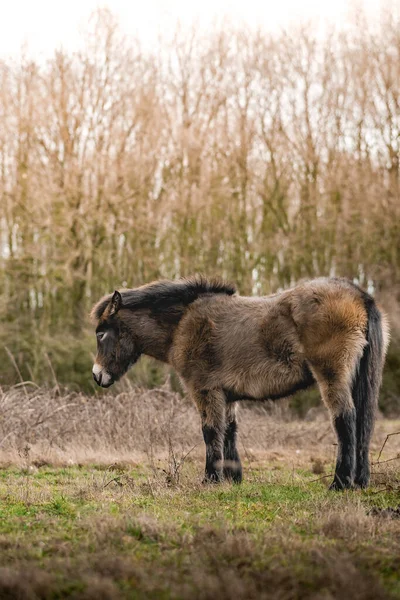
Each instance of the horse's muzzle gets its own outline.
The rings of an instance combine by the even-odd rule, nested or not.
[[[114,382],[114,379],[107,373],[101,371],[99,372],[94,372],[93,370],[93,378],[97,384],[101,387],[106,388],[110,387]]]

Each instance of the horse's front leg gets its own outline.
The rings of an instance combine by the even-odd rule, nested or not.
[[[236,403],[228,403],[226,410],[226,429],[224,439],[224,467],[223,472],[225,478],[239,484],[242,480],[242,468],[237,446],[237,430],[236,407]]]
[[[220,390],[203,390],[194,394],[194,398],[202,419],[202,429],[206,450],[205,482],[219,482],[223,480],[224,441],[225,431],[225,415],[226,401],[224,393]]]

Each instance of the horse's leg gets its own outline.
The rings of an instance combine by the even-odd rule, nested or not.
[[[356,468],[356,412],[349,384],[342,382],[336,382],[334,378],[329,381],[322,381],[317,377],[323,400],[329,409],[334,427],[337,435],[338,445],[337,458],[334,479],[329,489],[340,490],[353,487]]]
[[[194,394],[194,399],[201,415],[203,436],[206,448],[205,482],[219,482],[223,480],[223,470],[225,422],[225,417],[226,401],[224,393],[220,390],[203,391]]]
[[[236,403],[229,403],[226,408],[226,427],[224,439],[224,466],[223,473],[225,478],[239,484],[242,480],[242,468],[237,446],[237,430],[236,407]]]
[[[361,417],[357,410],[357,462],[355,480],[355,485],[363,488],[367,487],[370,479],[369,449],[373,426],[373,421],[372,419],[366,423],[362,422]]]
[[[371,438],[373,430],[374,420],[374,415],[370,413],[367,415],[358,408],[357,411],[357,462],[355,480],[355,485],[363,488],[367,487],[370,479],[370,471],[369,450]]]
[[[329,489],[339,490],[353,487],[356,468],[356,412],[353,401],[350,388],[346,386],[334,388],[326,394],[326,400],[331,412],[334,427],[336,431],[338,442],[337,458],[334,479]]]

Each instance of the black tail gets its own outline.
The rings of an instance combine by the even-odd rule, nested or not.
[[[352,389],[352,395],[356,410],[356,422],[357,448],[355,484],[361,487],[367,487],[370,478],[369,455],[369,447],[377,411],[379,390],[381,385],[386,343],[384,339],[382,316],[373,299],[370,295],[363,293],[363,298],[368,318],[366,337],[367,342],[357,370]]]

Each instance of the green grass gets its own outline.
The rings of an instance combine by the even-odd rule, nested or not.
[[[201,466],[189,462],[184,468],[179,484],[170,486],[163,472],[140,467],[131,469],[87,467],[25,469],[9,468],[0,471],[0,598],[236,598],[400,598],[399,567],[400,545],[400,521],[368,515],[371,506],[383,507],[399,505],[399,491],[370,490],[335,493],[327,491],[325,480],[315,481],[316,476],[305,470],[263,468],[246,470],[246,481],[240,486],[203,486],[199,483]]]

